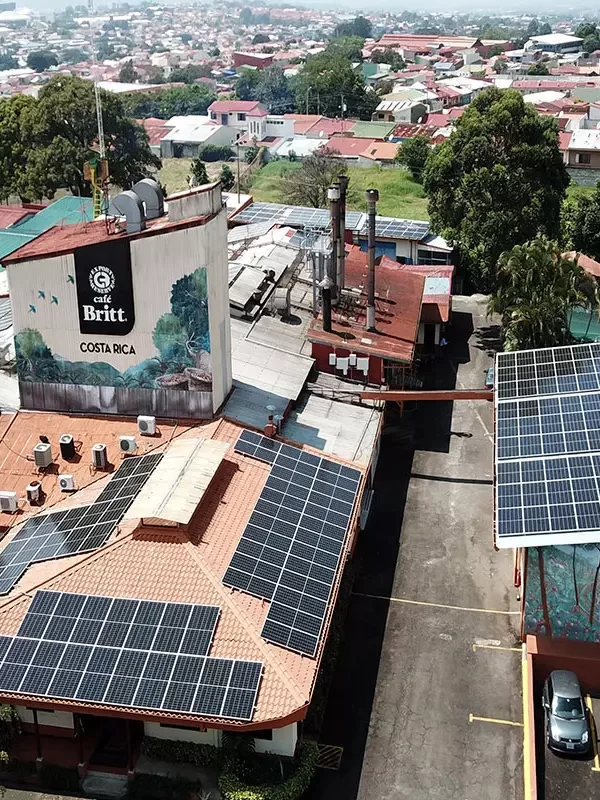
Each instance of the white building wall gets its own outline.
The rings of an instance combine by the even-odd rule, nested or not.
[[[199,744],[206,744],[219,747],[221,743],[221,731],[217,729],[208,729],[204,731],[197,730],[192,728],[174,727],[157,723],[144,722],[144,732],[146,736],[156,738],[174,741],[180,741],[193,742]]]
[[[60,711],[45,711],[38,709],[37,712],[38,722],[40,726],[49,726],[73,730],[74,726],[73,714],[68,712]],[[14,706],[21,721],[28,724],[34,724],[34,718],[32,710],[23,706]]]
[[[265,130],[267,136],[275,136],[285,138],[290,138],[294,136],[294,120],[276,116],[265,118]]]
[[[297,722],[282,728],[277,728],[272,730],[272,740],[268,740],[256,738],[254,739],[255,745],[255,751],[259,753],[270,753],[285,756],[292,757],[294,754],[298,737],[297,732]]]

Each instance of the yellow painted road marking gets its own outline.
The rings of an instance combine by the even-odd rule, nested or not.
[[[474,653],[479,649],[488,649],[505,651],[516,652],[521,652],[521,647],[509,647],[497,645],[473,644],[472,646]]]
[[[529,712],[530,708],[529,699],[529,678],[527,656],[526,645],[522,644],[522,651],[521,669],[522,677],[522,695],[524,728],[523,733],[523,763],[524,797],[525,800],[530,800],[531,796],[531,749],[532,733],[531,726],[532,722]]]
[[[471,713],[469,715],[469,722],[473,722],[475,721],[491,723],[511,726],[518,727],[523,727],[523,723],[510,720],[501,719],[476,716]]]
[[[600,772],[600,758],[598,753],[597,740],[597,732],[595,719],[593,715],[593,711],[592,700],[589,694],[586,694],[586,704],[590,713],[590,724],[594,757],[594,765],[591,770],[595,772]]]
[[[510,615],[521,615],[520,610],[512,611],[467,607],[444,604],[400,598],[383,596],[357,592],[353,592],[355,596],[388,601],[399,603],[444,609],[491,614]]]

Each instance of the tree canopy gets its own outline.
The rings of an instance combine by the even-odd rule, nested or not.
[[[351,62],[363,62],[362,51],[365,42],[364,38],[353,36],[344,36],[332,39],[329,43],[325,52],[330,55],[334,56],[339,55],[345,57]]]
[[[355,70],[349,60],[342,55],[324,52],[309,58],[299,75],[296,86],[296,103],[298,108],[309,110],[305,113],[320,113],[327,116],[334,117],[343,115],[369,120],[380,99],[376,93],[368,89],[360,72]]]
[[[538,61],[538,62],[531,64],[528,69],[527,72],[528,75],[537,76],[545,76],[550,74],[547,65],[542,61]]]
[[[175,69],[170,73],[169,80],[172,82],[182,82],[188,84],[193,83],[200,78],[210,78],[212,75],[212,67],[208,64],[189,64],[184,67]]]
[[[564,244],[567,249],[583,253],[595,259],[600,261],[600,181],[591,194],[583,194],[568,198],[563,205],[562,214],[562,232]]]
[[[429,137],[423,135],[419,135],[409,138],[400,144],[396,156],[396,160],[408,169],[414,180],[420,183],[423,181],[423,175],[427,161],[431,152]]]
[[[489,291],[495,286],[495,268],[500,254],[514,245],[531,240],[540,232],[557,239],[560,227],[560,208],[570,179],[558,148],[558,132],[555,120],[541,115],[514,90],[501,91],[494,87],[479,94],[458,121],[452,135],[431,153],[424,173],[424,187],[429,199],[428,207],[433,230],[444,236],[457,247],[476,290]]]
[[[43,72],[47,70],[52,66],[57,66],[58,60],[56,54],[50,51],[44,50],[30,52],[27,57],[27,66],[31,69],[37,72]]]
[[[191,173],[188,179],[190,186],[200,186],[209,183],[209,179],[205,163],[200,158],[196,158],[191,163]]]
[[[120,69],[118,78],[119,82],[124,83],[134,83],[139,80],[139,75],[135,68],[131,59],[129,59]]]
[[[171,87],[150,93],[142,92],[135,92],[122,95],[122,102],[126,113],[132,117],[140,119],[155,117],[162,119],[168,119],[176,115],[205,115],[210,104],[216,99],[216,95],[212,89],[205,84],[192,84],[181,87]]]
[[[335,37],[351,37],[355,36],[364,39],[371,38],[373,30],[371,21],[360,14],[354,20],[338,24],[335,29],[334,34]]]
[[[83,179],[83,166],[97,146],[97,125],[93,84],[89,81],[74,77],[57,76],[42,88],[37,99],[20,95],[0,101],[0,197],[5,198],[16,193],[24,199],[52,198],[58,189],[65,188],[77,195],[90,196],[91,186]],[[152,154],[145,131],[125,115],[121,101],[115,94],[103,93],[103,116],[106,148],[112,183],[125,189],[160,165],[160,160]]]
[[[340,175],[347,175],[348,171],[346,165],[334,156],[338,151],[331,148],[325,148],[304,159],[300,168],[287,172],[282,182],[282,199],[289,203],[317,208],[323,208],[328,206],[327,191]]]
[[[378,63],[389,64],[392,71],[401,71],[405,68],[406,64],[401,54],[392,48],[387,48],[382,50],[377,50],[372,53],[371,58],[371,63]]]
[[[569,328],[570,311],[576,308],[598,308],[597,285],[576,262],[563,255],[557,243],[540,236],[530,242],[516,246],[501,255],[498,265],[497,287],[489,302],[488,311],[501,315],[505,349],[514,350],[549,347],[568,343],[573,340]]]
[[[281,114],[293,111],[297,108],[293,90],[293,84],[280,67],[275,64],[263,70],[243,70],[236,83],[236,97],[241,100],[258,100],[270,111],[277,114]]]

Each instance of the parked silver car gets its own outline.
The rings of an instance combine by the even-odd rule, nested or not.
[[[589,718],[582,694],[578,678],[573,672],[564,670],[556,670],[551,673],[544,684],[542,700],[544,715],[546,742],[548,747],[556,752],[577,754],[588,753],[591,741],[591,735]]]

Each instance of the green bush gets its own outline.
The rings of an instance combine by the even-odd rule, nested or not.
[[[142,752],[152,758],[165,761],[190,763],[196,766],[217,770],[220,766],[223,758],[221,750],[211,745],[182,741],[173,741],[149,737],[145,737],[142,743]]]
[[[295,768],[292,774],[280,783],[269,785],[249,785],[243,782],[238,774],[241,764],[236,760],[232,760],[227,764],[223,773],[219,778],[218,784],[223,800],[296,800],[301,797],[308,788],[315,773],[318,751],[316,743],[307,741],[300,744],[294,764]]]
[[[232,148],[228,146],[207,144],[199,148],[198,156],[202,161],[206,162],[227,161],[233,158],[234,154]]]
[[[78,791],[80,787],[80,779],[76,768],[72,767],[66,767],[50,764],[42,764],[41,774],[40,775],[41,783],[44,788],[59,791]]]
[[[191,793],[201,794],[201,784],[180,779],[176,779],[158,775],[140,774],[135,774],[128,784],[127,793],[127,800],[189,800]]]
[[[37,773],[36,762],[18,759],[10,759],[6,764],[2,766],[2,773],[10,775],[13,778],[18,782],[24,781]]]

